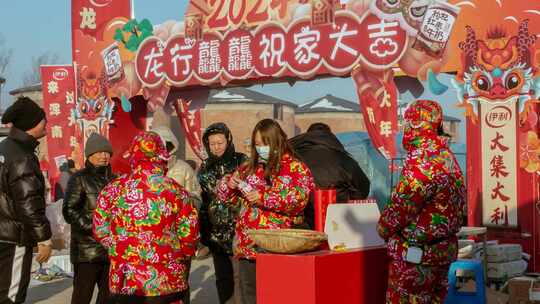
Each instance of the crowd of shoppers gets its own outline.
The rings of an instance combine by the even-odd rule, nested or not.
[[[213,123],[204,131],[202,140],[208,156],[198,168],[176,157],[180,142],[171,130],[162,126],[136,135],[123,155],[130,163],[131,172],[119,176],[112,172],[111,163],[114,143],[94,132],[85,143],[85,165],[77,172],[72,161],[63,166],[60,180],[63,217],[71,226],[70,258],[74,266],[72,304],[89,304],[97,284],[97,303],[190,303],[189,275],[192,257],[202,245],[209,247],[214,265],[219,303],[256,304],[256,260],[259,250],[247,231],[252,229],[313,228],[314,215],[313,194],[316,189],[336,188],[338,203],[367,198],[370,190],[370,180],[325,123],[312,124],[305,133],[289,139],[277,121],[263,118],[253,129],[251,138],[243,141],[249,156],[236,151],[231,130],[223,122]],[[465,191],[462,173],[454,156],[448,147],[448,140],[442,129],[442,109],[435,101],[419,100],[412,103],[405,113],[405,128],[403,142],[407,155],[399,182],[378,223],[378,233],[388,242],[389,268],[388,303],[442,303],[447,290],[446,277],[450,263],[457,258],[457,233],[464,215]],[[0,303],[24,303],[29,282],[33,247],[37,246],[36,260],[41,263],[47,261],[51,253],[51,229],[45,214],[45,183],[35,152],[39,139],[45,135],[46,120],[44,111],[31,99],[20,98],[3,113],[2,122],[12,127],[9,136],[0,145]]]

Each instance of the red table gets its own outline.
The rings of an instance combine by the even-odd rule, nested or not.
[[[257,304],[266,304],[376,304],[385,302],[385,294],[387,283],[387,260],[386,247],[373,247],[345,252],[334,252],[326,250],[294,255],[270,254],[258,254],[257,259]]]

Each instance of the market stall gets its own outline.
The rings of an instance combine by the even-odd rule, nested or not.
[[[290,1],[222,0],[213,1],[191,0],[183,20],[154,25],[148,19],[134,19],[129,1],[72,0],[72,17],[73,65],[43,69],[44,106],[50,122],[48,142],[65,144],[49,145],[50,177],[54,179],[58,167],[70,156],[81,165],[85,139],[93,132],[99,132],[115,143],[113,165],[117,171],[126,171],[127,165],[121,156],[132,136],[149,125],[151,113],[158,112],[172,117],[175,112],[191,149],[200,159],[205,157],[201,140],[201,110],[207,101],[209,89],[268,82],[306,80],[332,76],[353,78],[365,127],[375,148],[386,159],[395,159],[399,93],[394,79],[394,75],[406,75],[425,82],[427,88],[437,96],[450,89],[437,80],[437,73],[458,71],[455,82],[458,97],[467,114],[467,172],[469,215],[469,225],[492,225],[488,231],[492,237],[522,243],[525,251],[532,254],[530,268],[538,270],[537,256],[540,252],[537,211],[539,162],[538,117],[538,95],[540,91],[536,51],[540,22],[527,22],[524,18],[538,18],[539,12],[525,1],[515,4],[508,1],[434,1],[430,4],[376,0],[298,0]],[[361,303],[362,299],[380,299],[384,286],[374,282],[383,282],[384,273],[373,269],[384,269],[385,254],[382,247],[338,253],[328,251],[297,256],[261,255],[260,281],[271,283],[274,263],[285,263],[293,269],[303,269],[315,276],[306,284],[305,295],[319,297],[314,303],[323,303],[328,295],[315,293],[315,287],[335,283],[325,281],[327,277],[349,275],[358,288],[351,297]],[[487,38],[481,37],[490,25],[501,25],[506,28],[488,33]],[[331,266],[352,263],[356,267],[347,269]],[[262,303],[271,295],[261,290],[259,294]],[[377,280],[371,280],[365,275],[376,272]],[[296,280],[308,280],[305,274]]]

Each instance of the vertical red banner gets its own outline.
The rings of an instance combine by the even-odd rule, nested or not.
[[[176,103],[174,103],[175,110],[182,126],[187,140],[191,148],[195,154],[199,159],[203,160],[207,158],[203,142],[202,143],[201,126],[201,108],[189,110],[189,101],[180,100]]]
[[[185,136],[192,150],[196,156],[203,160],[207,158],[206,150],[202,141],[202,130],[201,111],[205,106],[208,100],[210,91],[207,87],[202,89],[180,90],[170,92],[168,96],[168,100],[174,107],[181,125],[184,131]]]
[[[396,157],[397,151],[395,137],[398,131],[397,99],[398,93],[397,88],[393,80],[393,70],[385,71],[382,75],[357,70],[352,72],[352,77],[357,87],[357,91],[366,129],[371,139],[373,144],[382,155],[387,159],[392,159]]]
[[[112,98],[121,96],[113,92],[112,87],[126,77],[126,65],[134,55],[126,50],[125,45],[116,41],[115,36],[129,23],[131,16],[131,9],[130,0],[72,0],[72,28],[73,58],[76,75],[76,105],[73,117],[77,139],[80,143],[81,151],[84,151],[84,144],[89,135],[95,132],[99,133],[109,138],[113,146],[114,152],[112,162],[114,168],[126,168],[125,160],[120,157],[124,151],[121,150],[139,130],[144,130],[145,125],[140,123],[140,119],[146,117],[146,110],[125,113]],[[114,131],[110,132],[113,127],[124,130],[125,132]],[[117,124],[122,120],[122,125]],[[137,95],[135,91],[133,96]],[[127,98],[132,96],[123,96]],[[117,123],[112,125],[113,121]]]
[[[59,175],[59,167],[70,158],[74,157],[73,153],[78,144],[74,136],[74,126],[73,122],[70,118],[75,105],[74,98],[74,85],[75,81],[73,67],[70,65],[53,65],[49,66],[41,66],[41,71],[43,102],[43,107],[45,111],[47,120],[47,141],[49,170],[48,174],[51,182],[57,179]]]
[[[72,47],[73,61],[81,65],[80,68],[85,68],[88,59],[93,56],[98,57],[97,60],[98,67],[87,67],[90,68],[103,68],[103,64],[100,53],[105,47],[95,50],[94,47],[109,43],[114,41],[113,37],[116,29],[115,24],[120,22],[123,26],[131,17],[131,9],[130,0],[72,0]],[[92,51],[99,51],[96,53],[92,55]]]

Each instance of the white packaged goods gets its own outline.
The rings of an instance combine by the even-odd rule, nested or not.
[[[252,192],[253,190],[252,186],[248,184],[248,183],[244,181],[240,181],[238,184],[238,188],[242,191],[242,193],[246,194]]]
[[[380,214],[378,207],[376,203],[364,203],[360,204],[330,204],[328,208],[324,231],[328,236],[328,244],[331,249],[344,247],[348,249],[357,248],[363,248],[375,246],[381,246],[385,245],[384,240],[380,238],[376,229]]]
[[[476,243],[475,259],[483,260],[483,243],[481,242],[480,242]],[[487,247],[492,246],[499,244],[498,241],[499,240],[489,240],[491,241],[487,241],[486,244]]]
[[[527,262],[523,260],[518,260],[516,261],[507,262],[501,263],[488,263],[487,276],[491,279],[502,279],[507,280],[505,279],[511,278],[522,275],[525,271],[527,267]]]
[[[462,239],[458,240],[458,245],[459,249],[461,249],[465,247],[470,245],[474,246],[476,244],[474,240],[465,239],[461,240]]]
[[[498,244],[500,245],[487,246],[487,258],[488,262],[506,262],[520,260],[522,257],[522,249],[521,245],[517,244]]]
[[[470,240],[466,239],[468,240],[458,240],[458,249],[459,247],[458,258],[461,259],[471,259],[474,257],[474,253],[478,250],[478,244],[476,244],[474,240]]]

